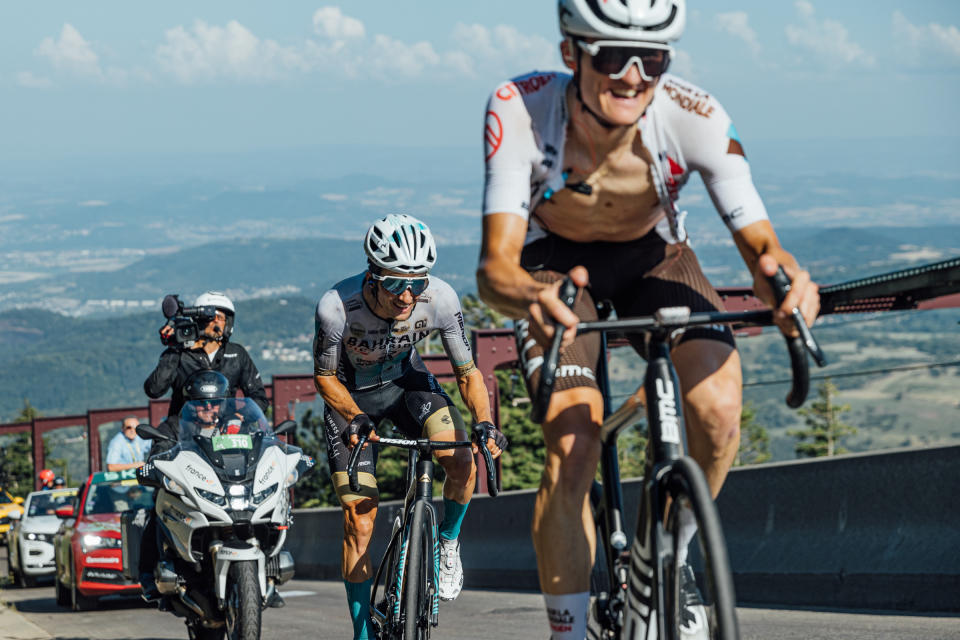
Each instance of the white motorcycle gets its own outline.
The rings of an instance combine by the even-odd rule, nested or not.
[[[156,586],[162,597],[161,606],[170,608],[176,615],[185,617],[191,640],[221,640],[225,635],[231,640],[259,640],[263,608],[281,601],[276,589],[294,574],[293,556],[282,548],[292,519],[289,488],[314,465],[314,460],[297,447],[282,442],[277,436],[295,428],[295,422],[286,421],[273,430],[256,403],[239,398],[211,401],[203,400],[187,401],[180,414],[178,443],[170,450],[154,456],[138,472],[139,483],[157,487],[155,510],[162,550],[154,572]],[[154,427],[142,425],[137,430],[143,437],[171,440]],[[214,401],[217,405],[214,420],[208,418]],[[142,544],[155,544],[154,540],[144,540]]]

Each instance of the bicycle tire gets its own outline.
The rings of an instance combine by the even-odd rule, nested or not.
[[[424,640],[429,637],[430,629],[429,616],[426,612],[429,597],[427,589],[427,570],[426,561],[433,556],[426,552],[425,545],[428,541],[426,514],[426,504],[422,501],[416,501],[410,521],[404,576],[403,610],[404,620],[404,640]]]
[[[696,520],[697,532],[695,538],[698,542],[703,563],[703,580],[699,581],[700,592],[702,596],[708,637],[718,640],[739,640],[739,634],[735,608],[735,592],[725,543],[718,513],[702,470],[692,458],[682,457],[673,462],[671,469],[666,476],[666,486],[673,500],[664,526],[674,541],[673,553],[660,556],[665,558],[661,574],[665,580],[663,591],[666,599],[663,618],[668,628],[662,637],[679,639],[682,607],[680,594],[681,566],[676,563],[679,520],[678,513],[681,508],[690,508]]]
[[[602,485],[595,480],[588,495],[596,529],[596,548],[595,561],[590,574],[590,600],[587,623],[587,639],[592,640],[616,640],[619,636],[619,624],[609,620],[603,609],[606,604],[605,599],[615,596],[619,590],[619,586],[612,581],[608,556],[610,552],[607,529],[604,523],[605,511]]]

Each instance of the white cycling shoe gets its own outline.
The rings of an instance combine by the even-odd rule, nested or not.
[[[709,640],[709,632],[706,608],[697,587],[696,581],[692,567],[688,564],[683,564],[680,570],[680,599],[682,608],[680,626],[682,640]]]
[[[463,584],[463,571],[459,553],[460,547],[458,540],[447,540],[440,537],[440,553],[439,576],[438,594],[441,600],[446,601],[455,600],[461,592]]]

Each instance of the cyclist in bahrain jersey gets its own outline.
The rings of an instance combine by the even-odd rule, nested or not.
[[[533,532],[540,580],[554,640],[584,639],[595,531],[587,497],[600,455],[598,429],[603,416],[602,399],[594,375],[599,349],[598,333],[575,339],[575,322],[597,317],[594,301],[609,300],[620,317],[652,313],[659,307],[685,305],[695,311],[721,308],[721,301],[702,272],[686,238],[682,214],[676,207],[677,192],[694,170],[698,171],[753,277],[755,294],[774,307],[774,297],[765,279],[781,264],[792,281],[790,292],[775,313],[780,330],[795,336],[788,317],[795,306],[811,324],[819,312],[819,289],[780,244],[754,186],[741,143],[728,115],[712,95],[666,72],[673,52],[669,43],[679,37],[685,24],[685,0],[558,0],[562,59],[573,74],[533,73],[498,86],[488,101],[485,130],[486,156],[482,253],[478,271],[479,294],[495,309],[517,319],[518,347],[530,390],[536,390],[543,350],[553,333],[553,318],[566,327],[555,392],[542,427],[547,451],[544,474],[534,507]],[[690,330],[677,337],[672,352],[683,390],[689,452],[703,468],[714,496],[718,493],[738,448],[742,380],[739,359],[729,327]],[[686,637],[703,636],[703,610],[690,579],[684,586]],[[572,312],[558,300],[559,281],[568,274],[582,290]],[[687,545],[695,534],[695,524],[689,519],[683,531]]]
[[[507,445],[505,436],[492,424],[488,393],[483,377],[474,364],[458,297],[452,288],[437,277],[426,275],[436,262],[436,245],[427,226],[412,216],[391,214],[373,223],[364,241],[369,270],[339,282],[321,298],[317,308],[314,350],[316,386],[324,401],[328,462],[344,515],[342,570],[356,639],[372,637],[368,606],[373,572],[368,551],[377,511],[378,497],[375,448],[368,446],[360,457],[358,477],[362,488],[357,494],[351,491],[346,471],[350,450],[361,432],[368,432],[375,442],[374,424],[387,417],[408,437],[454,441],[468,438],[459,412],[420,359],[413,346],[439,329],[444,347],[453,365],[459,391],[476,424],[484,426],[490,453],[497,458]],[[459,553],[458,534],[475,485],[475,464],[468,450],[462,448],[435,452],[446,474],[443,491],[444,515],[439,529],[441,557],[439,595],[443,600],[454,600],[462,589],[463,576]]]

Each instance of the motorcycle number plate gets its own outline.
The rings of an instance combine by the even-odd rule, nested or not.
[[[212,447],[214,451],[219,451],[233,449],[243,449],[248,450],[252,449],[252,437],[248,434],[227,434],[214,436],[211,440]]]

